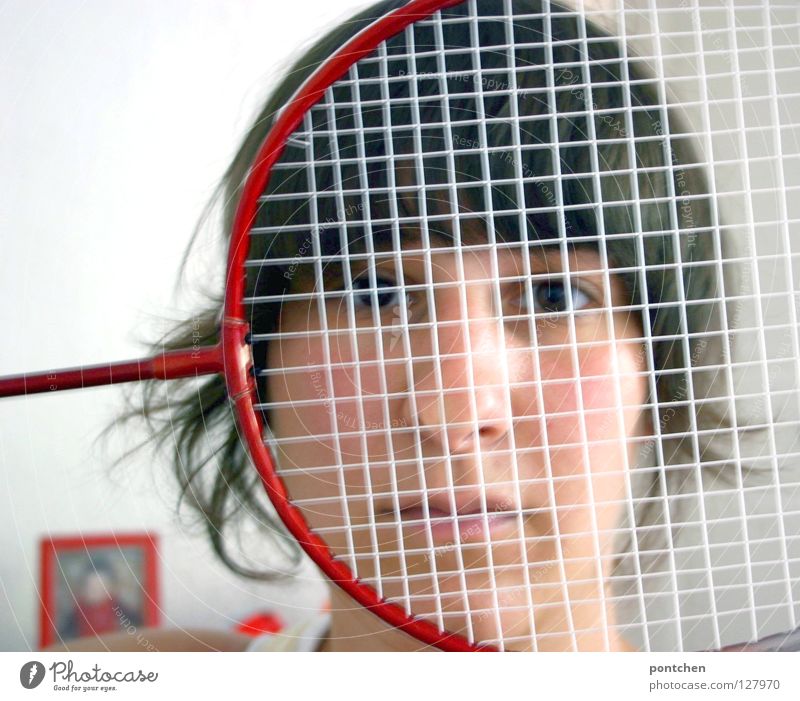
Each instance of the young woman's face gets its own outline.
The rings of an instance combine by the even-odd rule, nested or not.
[[[281,340],[269,344],[269,425],[276,440],[280,474],[308,522],[360,578],[412,612],[479,641],[503,642],[506,649],[533,649],[559,649],[605,649],[614,611],[603,605],[613,549],[612,539],[626,499],[625,474],[636,450],[630,439],[642,433],[647,387],[641,325],[631,314],[611,308],[628,302],[620,279],[604,273],[600,254],[588,248],[565,249],[566,262],[558,245],[531,248],[528,268],[520,248],[451,247],[435,245],[426,253],[417,242],[404,242],[401,278],[397,255],[377,259],[374,288],[363,260],[351,262],[352,294],[287,302],[280,316]],[[568,287],[576,314],[551,314],[567,309]],[[405,295],[390,287],[405,284]]]

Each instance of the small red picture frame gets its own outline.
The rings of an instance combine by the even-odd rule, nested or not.
[[[157,539],[153,533],[139,533],[43,538],[40,544],[41,568],[41,583],[40,646],[44,647],[63,640],[123,632],[135,633],[138,628],[157,626],[159,621],[157,562]]]

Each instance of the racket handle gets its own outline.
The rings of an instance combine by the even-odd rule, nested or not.
[[[103,364],[53,370],[36,373],[27,373],[0,378],[0,398],[137,381],[156,379],[167,380],[199,376],[224,372],[224,366],[222,344],[218,345],[170,351],[153,357]]]

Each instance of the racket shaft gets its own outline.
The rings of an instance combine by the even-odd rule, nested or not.
[[[224,372],[222,345],[214,346],[176,350],[151,357],[110,363],[53,370],[15,375],[0,378],[0,398],[154,379],[169,380]]]

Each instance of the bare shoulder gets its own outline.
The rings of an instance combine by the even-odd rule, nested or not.
[[[204,652],[216,651],[227,652],[244,651],[253,638],[246,635],[209,629],[186,629],[138,628],[134,633],[124,632],[94,637],[68,640],[47,647],[42,651],[53,652],[114,651],[144,652],[149,651],[177,652],[181,651]]]

